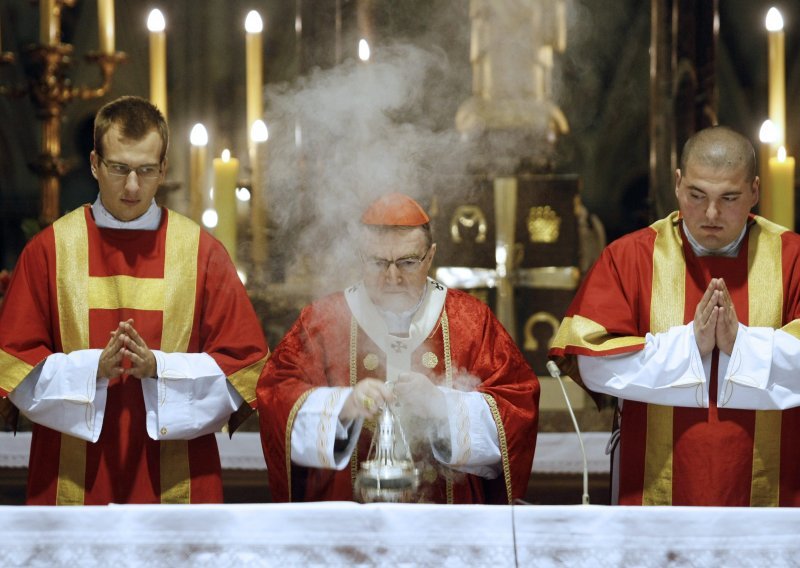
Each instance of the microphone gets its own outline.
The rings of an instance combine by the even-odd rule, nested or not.
[[[588,488],[588,467],[586,454],[580,430],[562,379],[560,369],[554,361],[550,360],[545,364],[550,376],[558,380],[560,386],[571,418],[578,438],[583,460],[583,487],[582,504],[586,505],[590,504]]]

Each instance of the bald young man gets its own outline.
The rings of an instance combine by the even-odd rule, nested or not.
[[[268,467],[271,494],[274,501],[354,500],[353,486],[360,462],[366,461],[377,414],[382,406],[390,403],[404,429],[422,482],[414,501],[441,503],[510,503],[526,494],[536,442],[539,382],[515,344],[485,304],[463,292],[451,290],[427,276],[437,248],[432,241],[428,215],[416,201],[402,194],[392,193],[375,200],[362,214],[358,254],[362,262],[362,279],[347,290],[322,298],[304,309],[263,370],[257,389],[263,448]]]
[[[618,397],[618,445],[613,456],[613,501],[629,505],[794,506],[800,504],[800,452],[796,449],[800,428],[800,325],[800,239],[797,234],[750,212],[760,197],[754,150],[748,139],[725,127],[712,127],[695,134],[685,145],[676,174],[675,191],[680,210],[609,245],[585,279],[554,340],[550,356],[589,391]]]

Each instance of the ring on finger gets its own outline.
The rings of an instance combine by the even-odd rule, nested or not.
[[[363,407],[367,410],[372,410],[372,409],[374,405],[374,401],[371,397],[367,396],[366,396],[362,399],[362,403]]]

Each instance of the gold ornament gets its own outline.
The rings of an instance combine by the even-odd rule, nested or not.
[[[438,357],[432,352],[426,352],[422,357],[422,363],[426,368],[432,369],[436,367],[438,363]]]
[[[369,371],[373,371],[378,367],[379,363],[379,359],[377,355],[373,353],[369,353],[364,357],[363,362],[364,368]]]

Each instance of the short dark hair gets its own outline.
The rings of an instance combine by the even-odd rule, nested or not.
[[[119,126],[124,137],[139,141],[154,130],[158,133],[162,141],[162,146],[160,162],[164,161],[167,152],[169,140],[169,132],[166,120],[158,108],[146,99],[134,96],[123,96],[104,105],[97,113],[94,123],[94,150],[103,156],[103,137],[113,125]]]
[[[688,162],[691,159],[710,166],[720,168],[744,168],[749,182],[752,182],[757,174],[757,168],[755,150],[750,141],[744,136],[730,128],[723,126],[713,126],[699,131],[689,138],[685,144],[682,151],[679,165],[681,172],[685,175]]]

